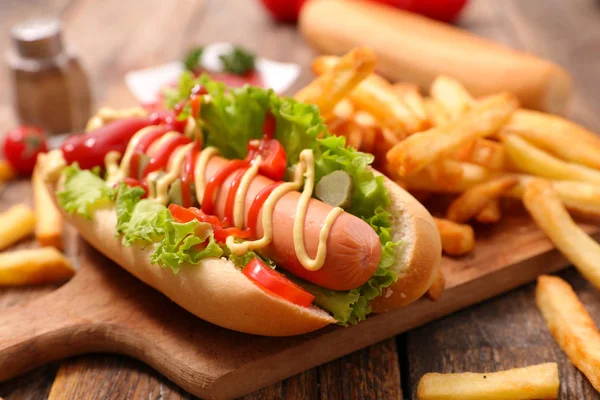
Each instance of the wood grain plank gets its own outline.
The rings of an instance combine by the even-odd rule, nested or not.
[[[407,333],[407,348],[410,373],[411,390],[416,399],[416,387],[421,376],[428,372],[440,372],[444,373],[474,371],[479,372],[487,372],[548,362],[558,362],[561,385],[560,399],[597,399],[597,393],[581,373],[573,366],[555,343],[543,320],[535,304],[534,295],[535,284],[531,284],[479,305],[470,308]],[[595,321],[600,321],[600,294],[572,268],[560,274],[572,284]]]

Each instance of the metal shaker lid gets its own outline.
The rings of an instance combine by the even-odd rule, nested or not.
[[[53,57],[59,54],[63,51],[63,46],[60,21],[52,18],[46,18],[42,19],[33,19],[24,21],[14,26],[11,31],[12,38],[18,52],[22,57],[33,58],[42,58]]]

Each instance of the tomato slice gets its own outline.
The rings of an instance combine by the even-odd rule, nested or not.
[[[168,208],[175,220],[184,223],[196,219],[202,222],[210,223],[214,232],[215,241],[222,243],[225,243],[228,236],[233,236],[245,239],[246,238],[250,237],[250,230],[241,230],[235,227],[225,228],[223,227],[223,223],[215,216],[206,214],[199,209],[194,207],[186,208],[180,206],[176,204],[170,204]]]
[[[260,140],[251,140],[248,145],[248,153],[247,160],[253,160],[258,154],[263,158],[259,167],[259,173],[276,181],[282,180],[287,166],[287,156],[284,148],[277,139],[262,139]]]
[[[309,293],[294,283],[282,274],[270,268],[257,258],[253,258],[241,271],[252,281],[268,293],[273,294],[297,305],[305,307],[309,307],[314,300],[314,296]]]

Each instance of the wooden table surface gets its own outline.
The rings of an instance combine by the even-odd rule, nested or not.
[[[530,284],[489,301],[298,375],[249,395],[245,399],[303,398],[342,399],[350,398],[371,399],[414,398],[419,378],[427,372],[491,371],[553,361],[559,363],[561,382],[561,399],[597,399],[598,395],[582,374],[571,365],[552,339],[534,303],[534,285]],[[1,0],[0,5],[0,53],[4,53],[9,44],[8,28],[15,22],[29,16],[54,15],[64,18],[67,41],[78,49],[91,78],[97,106],[105,104],[118,107],[132,105],[134,100],[124,87],[123,76],[127,71],[178,59],[191,45],[223,41],[230,41],[250,48],[268,58],[299,63],[305,68],[290,94],[310,79],[309,64],[315,54],[303,41],[293,26],[274,23],[262,11],[257,0],[214,0],[208,3],[197,0],[166,1],[162,0]],[[502,0],[472,0],[458,24],[464,28],[514,47],[540,54],[565,66],[574,76],[577,91],[572,103],[571,117],[599,133],[600,85],[595,76],[600,70],[600,4],[592,0]],[[8,399],[188,399],[192,397],[140,362],[118,355],[86,355],[48,365],[0,385],[0,397]],[[600,322],[600,294],[570,268],[561,275],[573,285],[595,320]],[[53,287],[0,289],[0,307],[8,307],[52,291]],[[7,130],[15,123],[10,106],[9,77],[6,70],[0,78],[0,132]],[[5,199],[23,201],[8,190],[0,194]]]

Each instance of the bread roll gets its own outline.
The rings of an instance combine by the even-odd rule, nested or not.
[[[357,46],[370,46],[377,55],[377,69],[390,80],[414,82],[427,91],[437,75],[444,74],[457,78],[475,97],[483,96],[505,91],[513,92],[519,99],[523,107],[560,114],[565,112],[571,89],[571,76],[562,68],[550,62],[526,53],[519,52],[476,36],[466,31],[415,14],[372,2],[332,0],[314,0],[304,5],[300,17],[300,30],[307,40],[321,52],[339,55]]]

